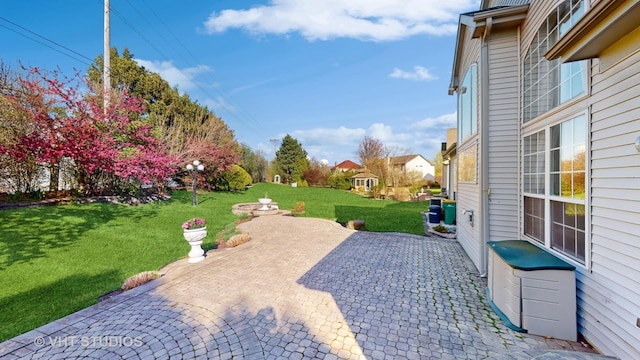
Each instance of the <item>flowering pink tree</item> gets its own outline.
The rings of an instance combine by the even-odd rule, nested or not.
[[[239,155],[235,144],[230,142],[226,144],[219,145],[210,139],[205,139],[189,138],[184,150],[184,155],[181,160],[186,164],[196,159],[205,165],[202,177],[198,178],[198,186],[203,188],[210,189],[214,188],[217,181],[223,172],[231,170],[235,164],[239,161]],[[186,182],[193,181],[187,177]]]
[[[91,85],[77,75],[73,78],[61,78],[57,72],[44,73],[33,67],[26,76],[20,79],[24,91],[9,96],[10,103],[28,114],[29,125],[12,143],[0,144],[0,154],[5,154],[18,161],[31,157],[38,163],[52,170],[56,170],[63,159],[70,159],[74,165],[79,187],[86,193],[101,192],[114,192],[141,183],[161,183],[176,172],[176,158],[168,155],[152,127],[142,116],[142,102],[124,92],[113,92],[110,96],[110,103],[106,111],[102,105],[102,94],[95,92]]]

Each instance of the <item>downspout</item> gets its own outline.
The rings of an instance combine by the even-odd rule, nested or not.
[[[523,77],[521,55],[521,26],[518,26],[517,31],[518,76],[518,90],[519,94],[518,99],[518,125],[517,127],[518,131],[517,136],[518,142],[517,155],[518,159],[517,164],[518,168],[517,173],[518,179],[517,184],[518,195],[517,199],[518,213],[518,219],[523,219],[522,212],[523,206],[522,202],[523,197],[521,196],[523,183],[520,179],[522,179],[522,174],[521,172],[523,168],[522,161],[521,145],[522,137],[522,126],[523,102],[521,98],[523,86],[522,82]],[[523,221],[518,220],[517,230],[518,238],[521,238],[521,234],[523,234]]]
[[[492,27],[492,18],[488,17],[485,23],[486,25],[482,40],[481,53],[481,79],[480,83],[481,93],[481,130],[480,141],[481,151],[480,162],[481,166],[480,173],[480,198],[481,210],[480,233],[481,239],[480,243],[481,247],[481,252],[480,265],[481,277],[486,277],[488,269],[488,253],[487,244],[489,236],[489,197],[490,193],[488,177],[488,139],[489,133],[488,129],[489,113],[489,58],[488,39],[491,33]]]

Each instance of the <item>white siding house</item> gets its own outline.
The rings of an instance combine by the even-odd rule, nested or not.
[[[482,274],[487,271],[487,242],[512,239],[525,240],[545,249],[576,267],[577,331],[601,353],[625,359],[640,359],[640,183],[640,0],[484,0],[478,11],[461,15],[449,94],[458,96],[457,191],[458,240]],[[461,213],[473,211],[473,222]]]
[[[434,181],[435,177],[435,167],[433,163],[421,155],[414,154],[412,155],[396,156],[387,158],[387,161],[389,168],[399,173],[405,175],[411,172],[416,172],[421,174],[423,180]]]

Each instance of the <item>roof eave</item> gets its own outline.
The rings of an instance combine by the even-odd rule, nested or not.
[[[485,11],[479,12],[473,15],[473,21],[474,25],[472,29],[473,34],[472,38],[479,38],[483,36],[486,26],[487,19],[492,18],[492,31],[501,28],[510,28],[518,26],[525,20],[529,9],[529,4],[524,5],[503,7]]]
[[[453,142],[442,154],[443,158],[451,155],[456,153],[457,151],[457,142]]]
[[[464,37],[468,29],[473,32],[472,37],[475,38],[480,37],[484,33],[487,19],[492,18],[492,28],[511,27],[520,25],[525,19],[529,8],[528,4],[524,5],[510,6],[487,10],[474,13],[460,15],[454,55],[453,65],[450,85],[448,91],[448,95],[453,95],[459,86],[459,71],[458,67],[461,61],[461,57],[463,52]]]
[[[452,96],[459,85],[458,69],[458,65],[461,61],[463,38],[466,30],[466,26],[463,22],[463,17],[464,15],[460,15],[460,19],[456,38],[456,42],[454,54],[454,59],[453,63],[451,79],[448,94]]]
[[[624,36],[640,26],[640,3],[636,0],[601,0],[582,17],[544,56],[550,61],[561,57],[564,62],[583,60],[597,57],[607,48]]]

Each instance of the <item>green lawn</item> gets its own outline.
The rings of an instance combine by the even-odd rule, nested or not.
[[[238,193],[202,193],[198,195],[199,205],[195,207],[191,204],[191,192],[183,191],[175,192],[171,201],[133,206],[95,203],[0,211],[0,342],[96,303],[99,296],[119,288],[125,279],[142,271],[154,270],[187,254],[189,247],[182,236],[181,223],[192,217],[203,217],[207,219],[208,233],[204,246],[212,248],[215,234],[238,218],[231,213],[231,206],[236,203],[255,202],[266,193],[284,209],[292,209],[296,201],[304,201],[306,209],[305,216],[329,219],[344,223],[353,219],[365,219],[367,230],[424,234],[420,212],[428,209],[428,203],[404,203],[369,199],[344,191],[320,188],[293,188],[283,185],[259,184],[244,192]]]

